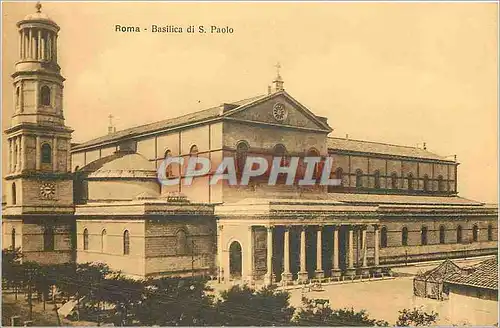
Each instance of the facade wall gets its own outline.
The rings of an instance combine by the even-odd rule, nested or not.
[[[77,229],[77,246],[76,244],[77,256],[77,263],[98,262],[107,263],[112,270],[120,270],[126,275],[138,277],[144,277],[145,273],[145,220],[141,218],[134,220],[115,218],[114,220],[84,219],[77,219],[76,225]],[[129,231],[130,241],[129,254],[124,254],[124,231]],[[84,231],[86,228],[88,232],[88,249],[84,251]],[[103,229],[106,233],[103,236]]]
[[[333,158],[332,173],[341,168],[343,172],[343,186],[352,188],[356,188],[356,173],[359,169],[362,173],[362,183],[364,191],[382,192],[388,190],[393,190],[391,177],[394,173],[397,178],[396,192],[401,193],[407,193],[424,192],[424,178],[427,174],[428,180],[428,189],[427,193],[439,192],[438,185],[438,177],[442,175],[443,181],[443,191],[440,193],[455,193],[456,173],[456,167],[455,163],[445,164],[437,163],[433,163],[423,160],[403,160],[391,159],[381,156],[345,154],[337,151],[332,151],[329,156]],[[380,189],[375,189],[374,174],[377,170],[380,175]],[[408,177],[410,174],[413,179],[413,190],[409,190]],[[339,188],[334,188],[335,192],[339,192]]]
[[[146,224],[146,275],[151,276],[167,274],[168,275],[184,275],[194,273],[212,274],[215,267],[216,249],[216,231],[215,220],[211,217],[186,217],[184,218],[163,218],[148,220]]]
[[[450,317],[454,319],[453,325],[469,325],[494,326],[498,324],[498,290],[496,293],[496,298],[488,297],[490,298],[477,297],[478,291],[473,288],[462,287],[456,286],[458,287],[452,287],[448,298],[450,313]],[[486,292],[486,294],[491,294],[491,292]]]

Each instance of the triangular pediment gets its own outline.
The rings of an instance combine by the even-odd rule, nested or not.
[[[327,132],[331,132],[331,127],[327,124],[326,119],[315,115],[306,107],[300,103],[283,90],[269,95],[260,97],[238,107],[229,109],[222,115],[232,120],[269,124],[292,128],[299,128]]]

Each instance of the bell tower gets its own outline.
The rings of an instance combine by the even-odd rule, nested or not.
[[[6,207],[4,211],[4,239],[21,248],[24,256],[27,260],[58,262],[71,261],[73,249],[74,214],[70,150],[72,129],[65,126],[63,108],[63,79],[57,57],[57,46],[60,27],[41,10],[41,3],[36,3],[36,12],[27,16],[17,23],[19,43],[18,60],[13,74],[14,104],[11,126],[5,130],[8,141],[8,165],[5,177],[6,183]],[[4,243],[3,248],[11,246]]]

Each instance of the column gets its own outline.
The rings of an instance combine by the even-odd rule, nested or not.
[[[324,277],[324,272],[322,268],[322,230],[323,226],[319,225],[317,229],[317,243],[316,252],[317,256],[316,263],[315,277],[320,279]]]
[[[57,62],[57,37],[58,39],[57,35],[54,35],[53,46],[53,58],[54,62]]]
[[[367,264],[367,239],[367,226],[363,226],[362,229],[362,246],[363,244],[362,254],[363,258],[362,263],[362,267],[361,271],[363,275],[368,274],[369,274],[369,270]]]
[[[292,275],[290,271],[290,227],[286,225],[284,232],[284,270],[282,274],[282,281],[285,285],[288,282],[292,280]]]
[[[37,53],[36,59],[41,59],[42,57],[41,48],[42,50],[41,44],[42,39],[41,30],[38,30],[37,43],[36,51]]]
[[[58,141],[57,137],[54,137],[53,140],[52,156],[53,170],[54,172],[58,170],[58,155],[57,151],[58,145]]]
[[[19,58],[21,59],[23,58],[22,55],[23,37],[23,32],[21,31],[19,31]]]
[[[25,135],[21,135],[20,144],[20,171],[22,171],[26,169],[26,158],[27,154],[26,149],[26,139]]]
[[[13,171],[13,159],[14,153],[13,149],[14,149],[13,145],[13,141],[12,139],[8,139],[9,145],[9,172],[12,173]]]
[[[253,281],[253,264],[254,260],[253,243],[253,226],[250,225],[248,228],[247,258],[246,265],[247,269],[246,272],[247,278],[246,280],[250,285]]]
[[[17,159],[16,172],[20,172],[21,171],[22,159],[21,141],[21,136],[20,136],[16,138],[17,150]]]
[[[66,170],[67,172],[71,172],[72,171],[71,146],[71,139],[67,139],[67,145],[66,158],[67,164]]]
[[[349,276],[355,276],[354,259],[354,248],[353,250],[354,242],[354,227],[352,226],[348,226],[348,266],[346,274]]]
[[[40,141],[40,137],[38,136],[36,136],[36,149],[35,153],[36,161],[35,159],[36,166],[36,170],[40,170],[41,166],[41,154]]]
[[[300,241],[300,270],[298,274],[298,278],[299,282],[304,282],[308,280],[308,274],[306,266],[306,226],[302,226],[301,228]]]
[[[32,53],[32,47],[33,39],[32,30],[30,27],[28,37],[28,58],[31,59],[33,58]]]
[[[331,277],[336,278],[340,277],[341,273],[341,272],[339,268],[339,226],[333,226],[333,255],[332,272]]]
[[[273,275],[273,265],[272,267],[273,261],[273,226],[268,226],[267,229],[267,246],[266,267],[267,271],[265,275],[265,284],[268,285],[273,283],[272,279]]]
[[[374,265],[377,270],[379,270],[379,226],[380,225],[376,224],[374,226]]]
[[[222,235],[223,225],[219,225],[218,227],[217,244],[217,249],[218,269],[218,281],[220,284],[224,277],[223,262],[223,250]]]

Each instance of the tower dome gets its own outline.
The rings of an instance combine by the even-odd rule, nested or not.
[[[35,6],[37,11],[34,13],[26,15],[24,19],[16,24],[19,27],[23,24],[36,22],[50,24],[56,27],[59,29],[58,25],[46,14],[41,11],[42,6],[40,2],[37,2],[36,6]]]

